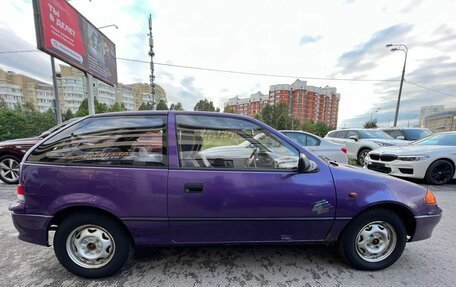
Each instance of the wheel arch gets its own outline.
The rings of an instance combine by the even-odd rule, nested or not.
[[[456,163],[453,159],[446,157],[441,157],[443,158],[438,158],[431,162],[427,168],[426,169],[424,176],[425,180],[427,177],[427,175],[431,166],[431,165],[440,160],[443,160],[448,162],[452,165],[453,169],[453,175],[452,177],[453,179],[456,173]],[[451,182],[451,179],[450,180]]]
[[[367,149],[371,151],[373,150],[372,148],[366,145],[364,145],[360,147],[357,152],[356,156],[358,159],[360,152],[366,149]]]
[[[398,215],[403,222],[406,228],[407,234],[412,239],[416,229],[416,221],[413,212],[407,207],[398,203],[390,202],[381,203],[369,206],[361,211],[348,222],[338,236],[338,240],[351,222],[365,212],[376,209],[386,209],[391,211]]]
[[[76,205],[74,206],[70,206],[62,209],[55,213],[48,226],[48,230],[56,230],[63,220],[69,216],[75,213],[93,213],[102,214],[111,218],[117,222],[123,227],[125,232],[130,236],[131,242],[135,243],[134,237],[132,235],[130,231],[121,219],[112,213],[104,209],[97,207],[82,205]]]

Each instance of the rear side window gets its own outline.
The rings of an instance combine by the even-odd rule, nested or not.
[[[339,138],[348,138],[348,131],[338,131],[336,137]]]
[[[126,117],[104,117],[88,118],[68,128],[48,139],[30,153],[27,161],[34,162],[59,163],[93,165],[145,166],[167,166],[166,121],[166,116],[128,116]]]
[[[333,132],[329,132],[327,135],[327,137],[337,137],[337,131],[331,131]]]

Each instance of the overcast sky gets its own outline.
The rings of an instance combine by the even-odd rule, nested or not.
[[[456,1],[447,0],[431,1],[359,1],[355,0],[307,1],[245,1],[240,0],[220,1],[185,0],[177,1],[164,0],[150,1],[71,0],[72,4],[96,26],[117,24],[120,29],[108,28],[102,30],[116,45],[117,57],[148,60],[148,14],[152,12],[156,62],[260,73],[297,76],[314,86],[335,86],[341,95],[339,118],[339,127],[360,127],[377,108],[382,108],[375,116],[383,127],[393,122],[399,82],[362,82],[307,79],[311,77],[400,80],[404,56],[403,52],[390,52],[384,45],[388,43],[406,43],[409,48],[406,73],[406,80],[452,95],[448,97],[404,82],[399,125],[406,126],[410,119],[411,125],[416,124],[421,105],[444,104],[448,107],[456,107]],[[231,74],[161,66],[156,66],[156,82],[166,90],[169,102],[183,102],[185,109],[191,109],[199,99],[208,98],[221,108],[227,99],[236,95],[247,96],[258,91],[267,93],[271,84],[292,83],[295,79]],[[7,0],[1,2],[0,17],[0,51],[34,49],[36,45],[32,5],[30,0]],[[39,53],[0,54],[0,67],[20,72],[51,82],[49,55]],[[123,83],[148,82],[149,64],[127,62],[118,60],[118,80]]]

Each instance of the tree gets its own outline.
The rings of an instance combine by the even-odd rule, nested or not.
[[[370,128],[375,128],[379,127],[377,125],[377,119],[372,119],[374,120],[370,120],[365,123],[364,123],[363,127],[365,128],[372,129]]]
[[[184,111],[184,109],[181,102],[179,102],[175,104],[172,103],[170,107],[170,110]]]
[[[67,109],[67,111],[62,115],[63,121],[67,121],[75,117],[75,116],[71,110],[72,109]]]
[[[110,107],[108,109],[109,112],[116,112],[123,111],[127,111],[127,110],[124,104],[122,103],[117,102],[115,103]]]
[[[152,103],[147,103],[149,102],[145,103],[144,102],[140,105],[139,110],[153,110],[154,106]]]
[[[318,122],[313,121],[315,120],[305,120],[301,125],[301,129],[304,131],[323,137],[330,131],[334,129],[324,123]]]
[[[235,113],[235,112],[232,107],[229,106],[224,109],[224,113]]]
[[[220,112],[220,110],[219,108],[215,108],[213,102],[206,99],[202,100],[201,100],[195,105],[194,110],[195,111],[211,111]]]
[[[54,111],[51,109],[45,112],[41,113],[37,110],[33,103],[27,102],[22,106],[17,104],[14,109],[0,108],[0,141],[11,139],[29,137],[38,135],[56,124]]]
[[[256,115],[256,119],[260,120],[276,129],[282,130],[285,129],[291,129],[291,119],[288,114],[288,105],[283,103],[277,105],[271,106],[273,105],[267,105]]]
[[[168,110],[168,107],[165,100],[161,99],[157,105],[156,110]]]
[[[88,105],[88,100],[87,98],[83,100],[80,105],[77,112],[75,113],[76,117],[81,117],[86,116],[89,114]],[[105,104],[104,103],[100,103],[96,98],[94,101],[95,109],[95,113],[104,113],[108,112],[109,107]]]
[[[0,98],[0,109],[2,109],[7,108],[7,104],[5,99],[4,98]]]

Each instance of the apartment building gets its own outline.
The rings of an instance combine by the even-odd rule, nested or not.
[[[242,98],[238,97],[230,98],[225,104],[225,111],[231,110],[237,113],[248,115],[253,117],[263,108],[268,104],[275,105],[283,103],[288,105],[289,109],[289,115],[300,121],[309,120],[313,120],[316,122],[321,122],[335,128],[337,126],[339,105],[340,99],[340,94],[336,92],[336,87],[320,87],[308,86],[306,81],[302,81],[298,79],[291,84],[284,84],[270,85],[269,94],[265,95],[260,92],[252,95],[248,98]]]
[[[166,101],[166,94],[163,88],[160,86],[156,84],[155,87],[155,98],[152,96],[151,91],[150,85],[146,83],[136,83],[132,84],[129,84],[124,86],[131,88],[133,91],[134,96],[135,110],[138,110],[140,106],[144,103],[157,103],[162,99]]]
[[[455,131],[456,129],[456,110],[449,110],[441,112],[432,114],[424,118],[424,127],[429,129],[434,132],[438,132]]]

